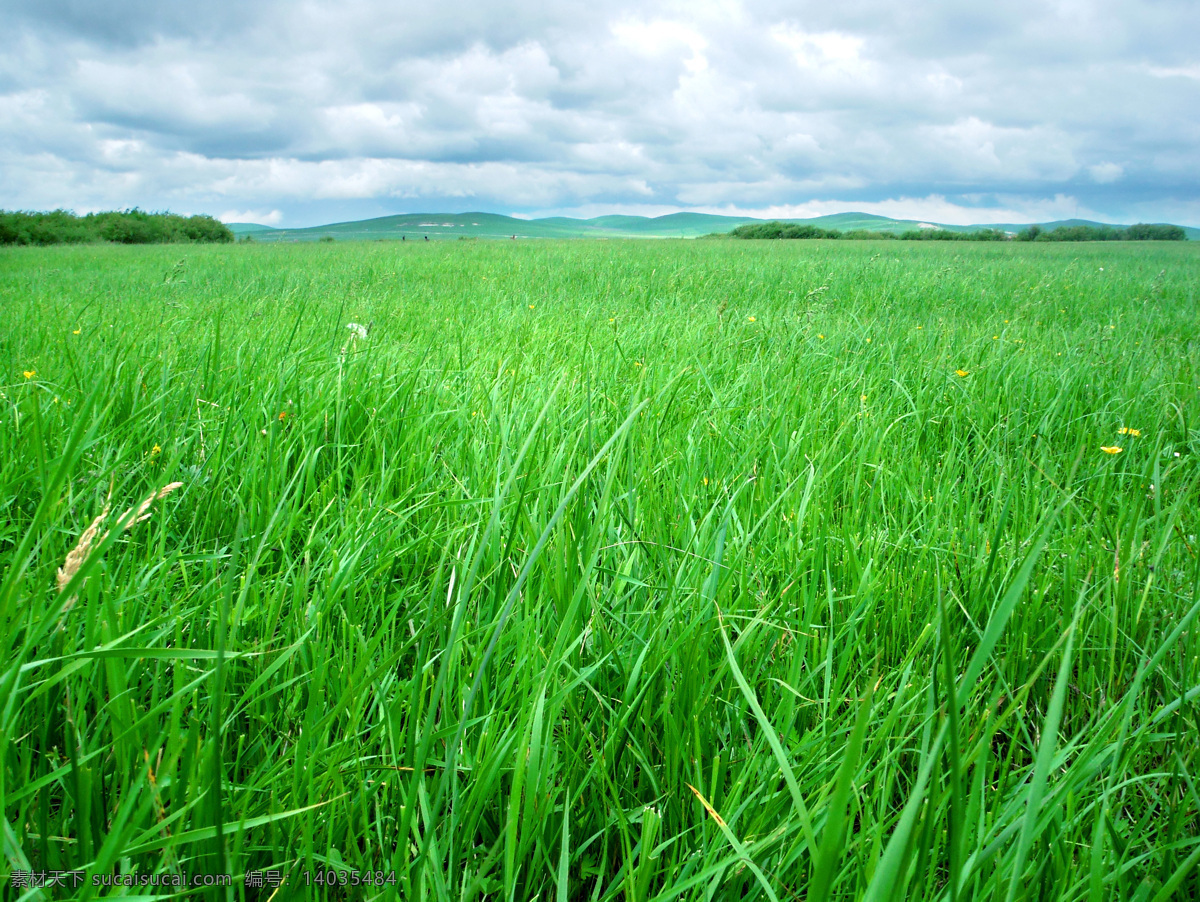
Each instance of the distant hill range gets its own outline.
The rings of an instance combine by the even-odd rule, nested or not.
[[[637,216],[612,215],[583,220],[561,217],[526,220],[492,213],[469,213],[457,214],[419,213],[398,215],[298,229],[283,229],[248,223],[226,223],[236,236],[249,236],[261,242],[316,241],[328,237],[338,240],[440,240],[464,238],[560,238],[691,238],[730,231],[737,226],[769,220],[698,213],[676,213],[653,218]],[[899,220],[863,213],[842,213],[807,219],[791,219],[782,221],[848,231],[860,229],[896,233],[922,228],[967,232],[988,228],[1015,233],[1028,227],[1030,223],[951,225],[910,220]],[[1038,224],[1044,229],[1080,225],[1124,228],[1128,226],[1072,219]],[[1200,229],[1184,227],[1189,240],[1200,240]]]

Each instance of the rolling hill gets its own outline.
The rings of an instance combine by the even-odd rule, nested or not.
[[[608,215],[585,220],[561,217],[526,220],[499,214],[477,212],[460,214],[426,213],[403,214],[306,228],[284,229],[250,223],[226,223],[238,237],[247,236],[259,242],[292,242],[315,241],[328,237],[338,240],[439,240],[466,238],[516,239],[548,238],[693,238],[716,233],[725,233],[740,225],[765,221],[760,219],[685,212],[655,217]],[[986,224],[961,226],[892,219],[871,214],[848,212],[807,219],[794,219],[785,221],[845,231],[861,229],[888,232],[901,232],[919,228],[935,228],[964,232],[985,228],[997,228],[1014,233],[1028,227],[1029,223]],[[1040,224],[1045,230],[1067,225],[1099,226],[1104,224],[1075,219]],[[1200,240],[1200,229],[1185,227],[1189,240]]]

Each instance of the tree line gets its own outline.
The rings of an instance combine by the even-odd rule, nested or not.
[[[64,210],[41,212],[0,211],[0,245],[47,245],[107,242],[125,244],[194,243],[200,242],[225,243],[234,241],[234,235],[224,224],[207,215],[182,216],[165,212],[151,213],[135,208],[129,210],[91,213],[81,217]]]
[[[1048,231],[1034,224],[1014,236],[997,229],[981,229],[965,232],[942,229],[914,229],[898,233],[866,230],[841,231],[836,229],[824,229],[813,225],[773,221],[739,226],[728,235],[741,239],[857,239],[961,241],[1098,241],[1121,240],[1186,240],[1186,232],[1178,225],[1140,223],[1124,229],[1107,226],[1091,226],[1085,225],[1063,226]]]
[[[1017,234],[1017,240],[1032,241],[1091,241],[1186,240],[1186,231],[1179,225],[1139,223],[1124,229],[1108,226],[1090,226],[1086,225],[1060,226],[1052,230],[1045,230],[1035,224]]]

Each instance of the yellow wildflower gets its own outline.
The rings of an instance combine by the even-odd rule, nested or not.
[[[279,421],[285,421],[288,415],[286,411],[281,411],[278,416]]]
[[[819,338],[817,339],[824,339],[825,337],[824,335],[819,333],[817,337]]]
[[[162,450],[160,446],[156,443],[152,448],[150,452],[150,456],[154,457],[161,453]]]
[[[33,379],[36,375],[36,370],[29,370],[23,372],[25,379]]]
[[[867,399],[867,395],[863,393],[860,397],[860,401],[865,402]]]
[[[750,323],[756,322],[756,317],[752,316],[748,316],[748,322],[752,322]]]
[[[1123,449],[1118,446],[1102,446],[1100,450],[1107,454],[1113,455],[1117,454],[1122,453]]]
[[[1130,435],[1138,438],[1141,434],[1140,430],[1122,426],[1118,429],[1118,433],[1124,435]]]
[[[535,305],[534,304],[529,304],[528,306],[530,310],[535,309]]]
[[[81,334],[81,329],[75,329],[77,330],[73,330],[72,335],[77,335]]]
[[[965,377],[969,375],[969,371],[961,369],[956,369],[956,376],[961,377]]]

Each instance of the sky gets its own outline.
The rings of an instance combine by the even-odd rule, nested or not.
[[[0,0],[0,209],[148,209],[296,227],[408,212],[493,212],[521,216],[659,215],[682,210],[796,219],[849,210],[953,224],[1086,219],[1200,224],[1200,1],[1194,0],[918,0],[611,2],[604,0],[369,0],[183,3],[178,0]]]

